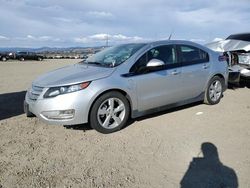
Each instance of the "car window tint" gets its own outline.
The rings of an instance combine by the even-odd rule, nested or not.
[[[177,63],[176,58],[175,47],[172,45],[167,45],[163,46],[159,46],[151,49],[141,56],[132,67],[130,71],[131,72],[140,72],[140,70],[144,69],[149,61],[153,59],[157,59],[163,61],[166,65],[167,68],[168,66],[168,65]]]
[[[208,62],[209,61],[209,57],[207,53],[200,49],[192,46],[185,45],[181,45],[180,47],[179,45],[179,61],[184,65],[186,65],[200,63]]]
[[[163,46],[157,47],[153,49],[151,49],[149,53],[149,57],[150,57],[161,60],[166,64],[171,64],[176,63],[175,51],[174,46],[170,45],[166,45],[168,46]],[[151,52],[151,57],[150,55]]]

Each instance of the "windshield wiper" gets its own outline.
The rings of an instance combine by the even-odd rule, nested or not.
[[[92,64],[99,65],[103,65],[99,62],[92,62],[86,61],[87,64]]]
[[[102,66],[106,67],[109,66],[108,64],[104,63],[96,62],[92,62],[86,61],[86,64],[91,64],[95,65]]]

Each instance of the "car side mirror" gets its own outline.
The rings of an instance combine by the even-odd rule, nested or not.
[[[147,69],[152,70],[158,70],[162,69],[165,65],[165,64],[162,60],[156,59],[151,59],[146,65]]]

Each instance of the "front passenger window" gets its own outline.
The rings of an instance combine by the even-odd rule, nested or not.
[[[137,73],[146,73],[148,72],[146,66],[149,61],[153,59],[157,59],[163,61],[165,64],[167,68],[169,64],[170,65],[174,64],[177,62],[176,59],[175,47],[172,45],[167,45],[163,46],[159,46],[151,49],[141,56],[132,67],[131,66],[130,72]]]

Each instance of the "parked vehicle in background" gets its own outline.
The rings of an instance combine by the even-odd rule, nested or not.
[[[39,55],[33,52],[17,52],[15,56],[15,58],[21,61],[28,60],[36,60],[41,61],[45,58],[41,55]]]
[[[147,43],[125,44],[107,48],[100,52],[91,56],[87,60],[80,63],[52,71],[37,78],[27,92],[25,98],[24,107],[27,117],[34,115],[47,123],[65,125],[80,124],[89,122],[91,127],[102,133],[110,133],[119,130],[126,125],[129,117],[135,118],[150,113],[185,104],[197,101],[204,101],[205,103],[213,105],[218,103],[227,87],[228,75],[228,68],[227,63],[222,55],[196,43],[185,41],[175,41],[170,40]]]
[[[240,79],[245,79],[250,80],[250,33],[245,33],[241,34],[235,34],[231,35],[224,40],[222,40],[215,42],[210,43],[206,45],[209,48],[215,51],[222,52],[226,53],[228,58],[229,72],[229,83],[234,83],[238,84],[242,80]]]
[[[3,61],[8,61],[6,60],[10,59],[9,53],[5,52],[0,52],[0,60]]]

